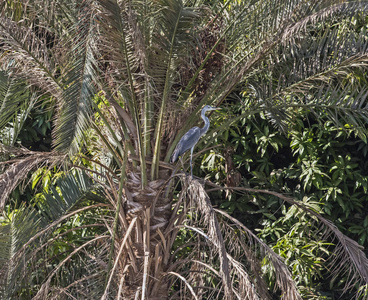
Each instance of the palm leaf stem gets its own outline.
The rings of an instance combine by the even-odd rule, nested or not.
[[[112,240],[110,250],[106,275],[105,286],[105,293],[107,292],[111,280],[110,277],[110,270],[111,270],[114,251],[115,239],[117,233],[119,220],[119,216],[121,204],[123,186],[126,179],[126,166],[128,154],[125,152],[124,158],[123,162],[121,166],[121,174],[119,186],[118,197],[116,205],[116,209],[113,226],[113,230],[112,234],[111,239]],[[130,235],[126,233],[126,238]]]
[[[100,172],[93,170],[89,169],[89,168],[73,164],[71,166],[78,169],[85,171],[87,174],[87,172],[92,173],[105,179],[107,179],[106,175],[105,175]],[[96,181],[97,181],[102,184],[102,181],[95,178],[93,179]],[[85,156],[84,159],[86,159]],[[94,160],[93,162],[95,162]],[[116,176],[115,177],[116,179]]]
[[[58,289],[58,292],[49,300],[56,300],[62,298],[61,295],[64,294],[70,296],[67,291],[71,288],[85,281],[86,281],[87,286],[91,281],[89,281],[93,278],[98,277],[99,275],[98,273],[87,276],[85,276],[82,278],[73,282],[67,286],[62,288]],[[66,295],[65,297],[67,297]]]
[[[218,18],[223,15],[223,11],[224,12],[226,8],[228,8],[229,3],[233,2],[233,0],[227,0],[223,5],[219,12],[217,13],[216,14],[214,18],[207,23],[207,27],[208,26],[211,24],[215,23]]]
[[[182,98],[189,94],[189,92],[193,84],[197,78],[207,62],[211,57],[213,53],[216,49],[220,42],[222,42],[227,33],[238,20],[238,17],[249,7],[245,7],[234,19],[228,26],[222,34],[217,40],[215,44],[213,46],[208,52],[201,64],[196,71],[180,96],[178,102],[179,104],[182,100]],[[221,10],[224,10],[227,4],[233,0],[228,0],[224,5],[223,9]]]
[[[124,152],[122,148],[121,144],[119,140],[111,126],[109,121],[106,119],[104,115],[98,107],[98,105],[94,105],[94,107],[103,121],[105,126],[107,127],[112,136],[115,141],[120,152],[120,157],[124,156]],[[131,150],[133,150],[130,148],[133,148],[129,142],[126,143],[126,144],[130,151]]]
[[[190,284],[183,276],[175,272],[171,271],[167,273],[173,275],[174,275],[180,279],[182,281],[183,281],[190,291],[195,300],[199,300],[198,296],[196,294],[194,291],[193,287]]]
[[[125,249],[125,245],[129,238],[135,224],[137,220],[137,217],[134,217],[130,223],[130,224],[125,233],[123,241],[121,243],[119,251],[114,264],[113,268],[111,269],[111,265],[107,273],[107,280],[104,293],[101,299],[102,300],[108,299],[107,298],[109,287],[113,278],[113,276],[115,269],[116,269],[119,262],[119,258],[123,252],[124,247]],[[114,241],[111,243],[114,244]]]
[[[176,34],[179,26],[181,14],[183,9],[180,5],[180,9],[177,13],[177,16],[175,25],[174,30],[172,34],[171,43],[166,71],[166,75],[163,93],[162,100],[156,127],[155,134],[155,141],[151,171],[151,180],[155,180],[158,176],[159,164],[161,143],[161,139],[164,119],[164,111],[165,111],[169,94],[170,85],[171,65],[173,56],[175,41]]]
[[[145,212],[145,215],[143,227],[143,236],[144,236],[143,240],[144,246],[143,244],[144,250],[144,263],[143,270],[142,291],[142,295],[141,300],[146,300],[145,295],[147,292],[147,285],[149,274],[149,267],[151,259],[150,256],[150,246],[151,238],[150,234],[151,214],[150,212],[151,208],[147,208]]]
[[[147,76],[145,80],[145,90],[144,102],[143,106],[144,108],[143,132],[143,145],[144,156],[146,157],[151,155],[151,140],[152,118],[153,105],[150,82],[148,76]],[[150,34],[149,30],[149,23],[144,20],[148,20],[148,5],[147,0],[145,0],[144,3],[143,15],[143,19],[142,26],[145,39],[145,45],[149,45],[149,38]]]
[[[121,118],[123,122],[121,122],[121,125],[126,139],[130,139],[127,133],[127,128],[135,140],[137,137],[137,130],[133,122],[128,114],[118,103],[112,96],[110,92],[108,90],[104,89],[104,91],[107,95],[107,99],[109,103],[113,106],[118,114]]]
[[[150,155],[151,153],[151,145],[150,147],[151,139],[151,134],[150,134],[152,126],[152,99],[150,91],[149,82],[147,78],[146,81],[145,87],[144,108],[144,118],[143,122],[144,126],[143,131],[144,146],[143,148],[144,156],[146,157]]]
[[[120,120],[121,127],[120,127],[123,132],[124,137],[126,141],[125,140],[125,144],[126,150],[130,151],[131,154],[135,155],[136,153],[135,149],[131,143],[137,138],[137,130],[133,122],[128,114],[117,102],[112,96],[109,91],[104,90],[106,93],[108,97],[107,98],[108,102],[114,107],[119,117],[119,122]],[[137,164],[135,160],[133,161],[133,165],[135,168]],[[133,138],[130,137],[129,133],[130,133]],[[109,124],[109,122],[108,122],[104,124]],[[140,162],[140,159],[136,160]],[[122,152],[122,156],[124,155]]]
[[[126,38],[125,31],[121,29],[121,30],[124,54],[126,62],[127,70],[127,74],[131,92],[132,98],[132,105],[134,119],[137,132],[138,148],[139,155],[140,159],[141,173],[141,187],[144,188],[147,184],[147,178],[146,167],[143,148],[142,133],[138,107],[138,101],[136,97],[133,77],[131,69],[129,62],[128,49],[126,42]],[[127,101],[128,105],[131,101]]]
[[[86,160],[98,165],[104,169],[106,169],[111,176],[118,180],[119,180],[119,178],[118,176],[113,170],[97,160],[92,159],[84,155],[79,155],[82,159]],[[96,174],[97,175],[101,176],[105,176],[104,174],[100,172],[94,171],[89,168],[73,164],[71,165],[76,168],[80,168],[82,170],[89,171],[85,173],[91,172]],[[95,178],[94,179],[95,181]]]
[[[96,132],[100,137],[105,145],[109,148],[110,152],[113,156],[114,157],[116,162],[118,163],[119,167],[121,167],[123,159],[120,156],[108,141],[102,133],[94,123],[92,123],[92,126]]]

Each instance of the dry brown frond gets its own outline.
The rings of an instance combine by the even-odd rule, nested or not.
[[[225,213],[213,208],[208,195],[201,184],[197,180],[186,177],[181,179],[182,187],[174,212],[178,212],[178,207],[181,206],[181,212],[173,214],[168,226],[170,230],[166,232],[165,237],[169,244],[182,228],[191,231],[194,237],[190,239],[173,253],[169,260],[167,277],[172,270],[179,273],[187,280],[176,294],[172,295],[173,300],[178,296],[191,298],[192,293],[187,285],[193,286],[197,296],[212,299],[224,298],[229,299],[271,299],[267,286],[262,276],[262,268],[261,263],[265,259],[274,267],[277,284],[283,295],[283,299],[301,299],[290,271],[277,254],[242,224]],[[191,251],[179,259],[173,260],[173,256],[177,257],[183,251],[190,247]],[[219,220],[217,214],[221,215]]]
[[[188,196],[192,203],[196,202],[199,211],[203,216],[203,223],[206,224],[208,232],[208,236],[211,241],[216,246],[219,255],[221,274],[224,286],[225,291],[225,295],[231,295],[231,283],[229,265],[225,245],[219,224],[213,208],[210,201],[209,197],[205,191],[202,185],[196,180],[192,180],[189,184],[188,189]]]
[[[255,252],[260,253],[261,259],[266,258],[273,267],[276,280],[276,283],[282,292],[283,296],[283,299],[302,299],[298,291],[295,283],[292,277],[292,275],[286,264],[284,263],[282,258],[278,255],[265,243],[243,224],[223,211],[216,209],[214,210],[231,221],[236,226],[234,227],[244,234],[236,234],[231,226],[226,222],[223,224],[232,232],[231,236],[235,245],[234,249],[242,249],[247,257],[247,261],[250,262],[251,268],[255,271],[260,267],[257,265],[258,259],[253,257]],[[263,282],[259,279],[256,283],[263,285]],[[254,247],[253,251],[248,247]],[[259,271],[253,273],[259,275]],[[260,286],[262,292],[264,287]],[[266,295],[261,298],[264,299]],[[259,251],[255,250],[259,248]]]
[[[2,63],[11,65],[14,73],[22,77],[27,79],[30,84],[36,86],[58,98],[60,97],[61,89],[59,84],[55,76],[56,70],[55,63],[46,43],[46,38],[40,38],[31,28],[23,27],[22,22],[15,22],[9,19],[0,16],[0,40],[5,54],[0,58],[0,62]]]

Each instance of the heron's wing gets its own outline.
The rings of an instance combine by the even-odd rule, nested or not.
[[[178,158],[180,156],[195,145],[198,141],[201,135],[200,134],[200,128],[198,127],[193,127],[186,133],[183,136],[178,143],[171,157],[171,162],[175,162]]]

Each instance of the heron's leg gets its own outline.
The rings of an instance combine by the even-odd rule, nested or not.
[[[184,172],[185,172],[184,163],[182,157],[183,156],[179,156],[179,159]]]
[[[194,147],[191,148],[190,162],[191,174],[191,178],[193,178],[192,162],[192,159]]]

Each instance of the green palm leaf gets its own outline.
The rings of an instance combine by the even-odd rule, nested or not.
[[[10,78],[5,72],[0,70],[0,101],[1,105],[0,110],[0,129],[3,129],[4,127],[13,117],[20,109],[19,105],[23,104],[27,105],[29,100],[29,96],[26,91],[24,82],[20,82],[13,78]]]
[[[57,151],[75,153],[78,148],[78,144],[82,139],[90,121],[92,113],[92,103],[95,92],[95,88],[94,84],[96,76],[95,45],[95,31],[96,29],[94,13],[90,8],[81,6],[79,13],[79,18],[78,22],[72,30],[74,34],[73,38],[70,42],[72,47],[69,53],[70,62],[65,67],[66,72],[62,76],[65,89],[63,90],[62,99],[59,104],[57,120],[54,132],[54,146]]]
[[[163,8],[159,30],[162,35],[160,39],[163,49],[168,49],[167,58],[163,61],[167,63],[166,71],[162,94],[162,100],[155,130],[155,145],[153,155],[153,162],[151,172],[152,179],[156,179],[158,175],[159,160],[163,127],[163,123],[165,119],[165,113],[172,86],[174,82],[172,78],[175,70],[172,65],[175,57],[176,59],[180,55],[181,49],[185,49],[186,45],[182,45],[182,41],[188,40],[184,37],[188,36],[188,28],[191,23],[190,21],[198,17],[198,15],[194,13],[192,9],[184,7],[180,1],[162,1]]]
[[[17,213],[14,213],[12,219],[0,227],[0,259],[1,263],[0,290],[0,295],[1,299],[11,299],[19,287],[19,283],[16,278],[24,271],[27,266],[24,260],[16,260],[17,253],[21,249],[23,245],[27,243],[30,237],[34,236],[39,231],[39,222],[37,213],[34,209],[30,208],[21,207]]]
[[[14,145],[18,135],[28,115],[34,104],[36,99],[27,89],[25,82],[16,78],[10,76],[4,71],[0,70],[0,139],[3,144]]]
[[[72,216],[76,212],[90,209],[88,205],[80,210],[76,209],[76,205],[84,200],[95,201],[100,201],[101,197],[98,192],[92,192],[98,190],[89,176],[82,172],[74,172],[58,180],[56,185],[57,189],[53,187],[48,194],[47,192],[43,201],[38,203],[37,209],[32,206],[26,207],[22,207],[15,213],[11,219],[5,220],[3,225],[0,228],[0,261],[4,263],[1,268],[0,287],[0,296],[4,299],[10,299],[22,293],[22,283],[27,287],[29,280],[36,280],[38,271],[36,267],[44,246],[47,245],[47,241],[60,224]],[[35,265],[29,263],[32,261]]]
[[[285,130],[299,108],[312,113],[318,117],[323,115],[334,122],[338,127],[353,126],[359,135],[364,139],[365,125],[367,116],[366,101],[367,91],[363,74],[368,69],[368,58],[367,53],[368,41],[365,36],[365,30],[357,34],[354,27],[346,21],[341,20],[334,27],[321,26],[319,32],[315,30],[297,31],[292,38],[294,44],[286,45],[280,45],[270,56],[267,71],[259,71],[246,79],[249,89],[254,89],[253,99],[255,108],[263,108],[275,124]]]

